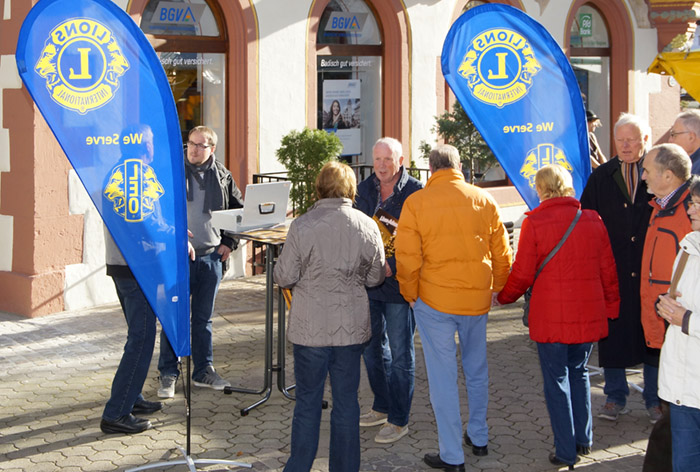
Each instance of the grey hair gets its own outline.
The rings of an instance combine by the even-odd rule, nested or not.
[[[700,110],[693,109],[691,110],[687,110],[679,114],[677,118],[687,129],[692,132],[700,139]]]
[[[430,152],[429,159],[429,163],[433,172],[446,168],[459,169],[460,159],[459,153],[456,147],[447,144],[438,146]]]
[[[614,135],[617,136],[617,131],[619,127],[626,125],[632,125],[639,131],[642,138],[646,137],[651,138],[651,134],[651,129],[647,122],[638,116],[628,113],[622,112],[614,127]],[[649,151],[651,139],[644,141],[644,147],[645,151]]]
[[[678,178],[684,182],[688,181],[690,177],[692,163],[686,151],[680,146],[676,144],[664,143],[653,147],[650,152],[656,152],[654,159],[654,163],[662,170],[669,170]]]

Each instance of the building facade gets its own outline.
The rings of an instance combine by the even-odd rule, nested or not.
[[[435,143],[435,116],[450,108],[454,98],[441,75],[440,58],[443,42],[452,23],[467,9],[486,2],[470,0],[115,0],[148,35],[170,80],[183,132],[198,124],[214,127],[220,138],[217,153],[241,187],[252,182],[253,174],[284,170],[274,156],[283,135],[305,126],[337,132],[344,145],[344,158],[356,164],[371,164],[371,146],[379,136],[393,136],[403,143],[406,159],[421,165],[419,143]],[[0,311],[36,316],[116,301],[113,285],[104,272],[104,244],[100,218],[19,78],[14,57],[20,27],[35,0],[0,0],[0,249]],[[627,111],[646,117],[652,125],[654,142],[666,140],[666,133],[680,109],[680,89],[673,79],[645,72],[658,52],[679,34],[692,35],[700,2],[665,0],[499,0],[521,10],[544,25],[569,56],[588,106],[597,113],[604,125],[598,136],[606,155],[611,155],[612,125],[620,112]],[[492,189],[498,199],[522,213],[523,207],[512,187]],[[235,274],[244,271],[244,255],[239,256]]]

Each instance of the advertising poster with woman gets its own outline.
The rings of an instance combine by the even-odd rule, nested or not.
[[[360,107],[361,91],[361,80],[324,80],[323,85],[323,129],[329,132],[336,133],[343,145],[342,156],[361,155],[361,147]]]

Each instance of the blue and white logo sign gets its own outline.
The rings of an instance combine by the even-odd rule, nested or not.
[[[194,25],[199,23],[202,15],[205,11],[206,5],[202,4],[194,4],[178,2],[171,2],[161,1],[158,4],[152,18],[151,23],[156,24]]]
[[[332,12],[324,31],[346,32],[353,33],[361,33],[369,14],[365,13],[339,12]]]

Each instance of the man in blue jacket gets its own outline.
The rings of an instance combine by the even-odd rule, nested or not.
[[[395,275],[396,271],[393,243],[396,228],[403,204],[408,196],[423,187],[422,183],[409,175],[404,166],[401,142],[393,138],[384,137],[378,140],[373,147],[373,161],[374,173],[359,184],[356,199],[356,207],[377,222],[385,244],[386,263],[385,268],[386,278],[384,283],[368,290],[372,328],[372,337],[363,354],[370,384],[375,398],[370,411],[360,416],[360,427],[383,425],[374,440],[379,443],[393,443],[408,433],[408,422],[414,387],[415,363],[414,342],[415,322],[412,309],[401,295]]]

